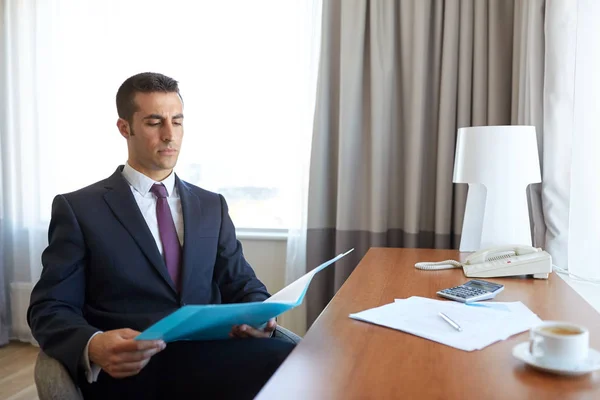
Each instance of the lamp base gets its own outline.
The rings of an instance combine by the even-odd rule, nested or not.
[[[460,252],[470,252],[492,247],[516,245],[532,245],[529,213],[526,195],[526,188],[502,188],[480,184],[469,184],[469,188],[466,205],[462,231],[460,247]]]

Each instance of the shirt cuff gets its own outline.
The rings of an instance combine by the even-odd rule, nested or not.
[[[84,353],[82,358],[82,362],[87,382],[91,384],[97,380],[101,370],[100,366],[94,363],[89,361],[89,345],[93,337],[102,332],[98,331],[91,336],[86,345],[84,349]]]

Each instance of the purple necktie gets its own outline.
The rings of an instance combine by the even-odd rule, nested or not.
[[[161,182],[153,185],[150,190],[157,198],[156,210],[159,232],[163,248],[163,253],[168,272],[178,292],[180,291],[180,276],[181,254],[181,246],[178,237],[174,221],[167,200],[167,192],[165,187]]]

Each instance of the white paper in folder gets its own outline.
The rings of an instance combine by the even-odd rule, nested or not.
[[[443,301],[413,296],[407,299],[398,299],[393,303],[354,314],[350,314],[350,318],[399,330],[466,351],[478,350],[498,341],[504,340],[513,335],[527,330],[541,322],[540,318],[520,302],[491,302],[466,304],[450,301]],[[441,311],[460,325],[462,331],[456,330],[439,315]]]

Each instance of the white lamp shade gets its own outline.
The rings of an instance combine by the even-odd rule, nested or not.
[[[453,181],[457,183],[485,183],[494,182],[499,185],[515,186],[516,183],[520,186],[541,182],[536,132],[534,126],[483,126],[477,127],[459,128],[458,133]]]
[[[536,132],[534,126],[484,126],[480,127],[460,128],[458,132],[453,179],[454,183],[469,183],[469,189],[465,211],[460,247],[460,251],[474,251],[489,247],[512,245],[531,245],[530,221],[526,191],[527,185],[541,181]]]

